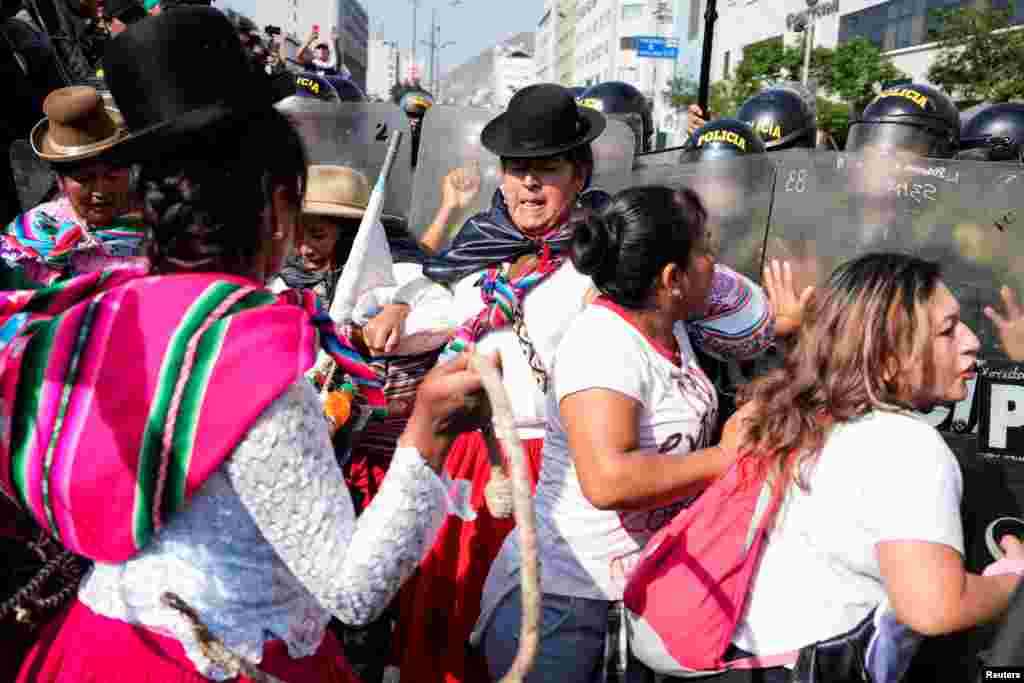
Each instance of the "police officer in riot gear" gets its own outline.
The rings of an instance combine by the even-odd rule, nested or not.
[[[963,160],[1006,162],[1011,161],[1024,161],[1024,103],[1003,103],[990,106],[980,111],[964,124],[961,130],[960,151],[957,157]]]
[[[881,152],[898,151],[924,157],[951,158],[958,152],[960,137],[959,114],[953,102],[946,94],[931,86],[920,84],[913,84],[884,90],[865,109],[861,116],[851,124],[846,149],[850,152],[876,151]]]
[[[606,117],[621,120],[629,125],[634,132],[636,140],[635,153],[651,152],[653,145],[654,126],[650,106],[642,93],[630,84],[617,81],[611,81],[592,86],[581,95],[577,96],[577,100],[581,105],[590,107],[603,113]]]
[[[747,100],[738,110],[736,118],[749,124],[763,140],[766,151],[770,152],[796,148],[815,149],[817,137],[817,125],[814,111],[806,99],[794,90],[786,87],[772,87]]]
[[[714,160],[731,159],[747,155],[764,153],[766,149],[764,142],[755,130],[748,124],[737,119],[721,118],[706,124],[694,132],[681,153],[679,161],[685,163]]]

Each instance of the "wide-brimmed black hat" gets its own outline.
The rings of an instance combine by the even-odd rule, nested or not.
[[[589,143],[595,139],[604,131],[606,124],[604,116],[595,110],[578,106],[571,92],[558,84],[537,84],[519,90],[510,100],[507,110],[487,124],[481,134],[481,143],[491,152],[501,157],[518,158],[536,158],[557,155]]]
[[[118,148],[118,156],[126,161],[143,160],[187,142],[197,133],[210,130],[214,124],[238,120],[252,114],[270,109],[275,98],[267,78],[253,69],[230,21],[219,10],[191,5],[153,16],[136,23],[108,42],[104,60],[106,82],[132,137]]]

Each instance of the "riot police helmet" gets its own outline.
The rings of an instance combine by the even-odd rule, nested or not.
[[[934,87],[922,84],[911,84],[884,89],[865,109],[860,117],[851,124],[846,149],[851,152],[899,150],[923,157],[951,158],[958,152],[960,135],[959,113],[949,96]]]
[[[636,153],[649,152],[652,148],[652,139],[654,131],[653,118],[647,100],[639,90],[628,83],[617,81],[609,81],[592,86],[577,98],[580,105],[592,108],[604,114],[607,118],[618,119],[626,123],[634,132],[636,144]]]
[[[958,158],[968,160],[991,161],[1021,161],[1024,157],[1024,103],[1002,103],[989,106],[981,110],[965,123],[961,130],[960,151]]]
[[[750,125],[737,119],[723,118],[707,123],[692,134],[680,155],[680,163],[728,159],[732,159],[752,154],[763,153],[767,150],[762,139]]]
[[[311,99],[326,102],[340,102],[341,98],[333,86],[326,78],[312,72],[303,72],[293,75],[294,87],[293,96],[303,99]]]
[[[797,148],[812,148],[816,147],[817,129],[814,111],[806,99],[795,90],[785,87],[773,87],[761,92],[746,101],[737,112],[736,118],[749,124],[762,139],[768,152]]]

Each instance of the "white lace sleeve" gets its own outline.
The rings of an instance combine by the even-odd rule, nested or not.
[[[227,472],[233,487],[269,543],[298,580],[326,608],[347,624],[358,625],[370,622],[380,614],[414,570],[436,537],[448,509],[445,487],[415,449],[396,449],[389,472],[376,498],[357,522],[343,476],[336,462],[318,396],[306,380],[296,382],[264,412],[227,463]]]

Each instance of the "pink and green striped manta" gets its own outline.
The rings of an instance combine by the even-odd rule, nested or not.
[[[214,273],[146,277],[144,268],[127,267],[84,275],[43,290],[0,292],[0,488],[28,509],[39,524],[75,553],[103,562],[122,562],[136,554],[232,452],[261,412],[314,364],[319,341],[359,386],[369,404],[383,408],[384,402],[376,374],[346,339],[335,336],[333,324],[311,294],[293,290],[277,296],[246,279]]]

